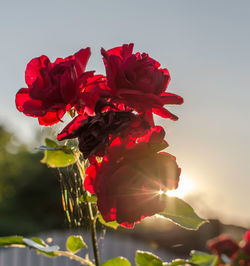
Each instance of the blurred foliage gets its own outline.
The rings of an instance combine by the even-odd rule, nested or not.
[[[59,180],[57,170],[48,168],[46,165],[39,163],[43,156],[42,152],[33,153],[24,145],[17,142],[12,134],[7,131],[4,127],[0,126],[0,235],[19,234],[31,234],[52,229],[58,229],[64,227],[65,216],[61,204],[61,196]]]

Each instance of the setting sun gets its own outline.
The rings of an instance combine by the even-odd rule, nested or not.
[[[178,188],[175,190],[170,190],[166,192],[165,192],[161,190],[158,192],[161,196],[164,192],[167,196],[174,197],[183,198],[188,194],[194,189],[194,185],[192,181],[189,179],[187,175],[182,174],[180,178],[180,180]]]

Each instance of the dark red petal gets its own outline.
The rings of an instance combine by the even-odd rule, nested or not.
[[[119,57],[125,60],[127,58],[132,55],[133,49],[134,44],[132,43],[128,44],[125,44],[119,47],[116,47],[108,50],[107,53],[110,55],[114,55]],[[104,51],[106,52],[102,47],[101,52],[103,56]]]
[[[175,121],[179,119],[178,118],[177,116],[173,114],[169,111],[163,107],[160,107],[156,108],[152,108],[153,113],[160,116],[164,118],[170,118],[170,119]]]
[[[86,66],[91,54],[90,48],[88,46],[87,48],[79,50],[74,56],[75,56],[75,65],[78,77],[85,71]]]
[[[125,60],[132,55],[134,44],[132,43],[128,44],[124,44],[122,47],[121,55],[123,59],[124,60]]]
[[[170,74],[168,70],[169,69],[163,68],[165,69],[159,69],[162,73],[163,71],[163,73],[166,78],[165,90],[166,90],[171,80]]]
[[[57,136],[57,139],[60,141],[66,139],[68,139],[75,138],[74,131],[77,130],[82,123],[86,118],[87,117],[83,115],[79,115],[71,121]]]
[[[158,126],[153,127],[155,128],[151,128],[151,131],[149,137],[149,141],[147,141],[153,144],[154,143],[158,144],[162,143],[163,139],[164,141],[165,134],[165,130],[162,128],[164,127]]]
[[[170,93],[162,93],[160,96],[161,100],[163,104],[182,104],[184,101],[182,97],[178,95]]]
[[[157,154],[157,160],[164,166],[163,169],[160,174],[159,179],[162,180],[162,184],[166,185],[164,190],[168,189],[169,190],[177,189],[181,172],[181,168],[179,168],[176,162],[176,158],[172,155],[168,153],[164,152],[161,152]]]
[[[39,124],[42,125],[46,126],[50,126],[59,122],[65,113],[65,111],[64,110],[60,110],[56,112],[51,112],[45,113],[47,114],[43,116],[38,118]]]
[[[156,127],[152,127],[148,133],[141,137],[137,139],[137,143],[142,142],[147,142],[145,143],[152,142],[162,142],[162,141],[164,138],[165,134],[165,130],[160,126],[154,126]]]
[[[126,104],[130,105],[130,100],[132,103],[131,105],[134,105],[134,99],[138,99],[139,104],[142,105],[144,104],[145,109],[148,109],[152,107],[153,106],[158,105],[162,106],[163,104],[161,100],[161,97],[157,95],[151,93],[147,93],[140,91],[137,90],[123,89],[120,88],[117,94],[118,95],[122,97],[126,97],[127,102]],[[139,96],[141,98],[138,98]],[[135,98],[136,96],[137,98]]]
[[[145,143],[149,144],[147,146],[148,151],[155,152],[157,152],[164,149],[168,147],[168,143],[164,140],[165,132],[165,130],[160,126],[155,126],[154,128],[150,128],[152,129],[145,135],[143,137],[137,138],[136,142],[137,144],[135,147],[135,151],[137,146],[138,148],[138,143]]]
[[[84,49],[82,49],[80,50],[73,55],[65,58],[57,58],[55,62],[54,61],[54,65],[57,64],[64,62],[70,61],[74,61],[74,64],[76,68],[76,72],[79,78],[81,74],[85,71],[86,65],[88,61],[91,54],[90,48],[88,47]]]
[[[151,127],[154,127],[155,126],[153,116],[152,109],[147,109],[149,110],[146,110],[143,114],[144,119],[148,122]]]
[[[32,99],[23,103],[23,113],[29,116],[37,117],[42,116],[44,116],[46,113],[46,108],[45,110],[42,106],[42,101],[38,100],[32,100]]]
[[[70,68],[62,74],[60,75],[60,79],[58,83],[58,87],[59,87],[63,102],[67,103],[71,103],[77,95],[77,87],[76,85],[77,81],[77,77],[75,71],[74,72],[72,68],[70,70]],[[58,93],[59,95],[59,90]]]
[[[137,163],[135,159],[136,167],[130,167],[130,165],[124,166],[119,168],[114,174],[116,177],[116,183],[111,182],[110,186],[113,186],[114,194],[116,193],[116,214],[117,222],[120,223],[126,222],[130,224],[131,223],[139,222],[142,217],[151,216],[156,213],[164,209],[164,203],[162,204],[159,200],[152,192],[153,188],[150,186],[153,185],[151,166],[149,162],[155,163],[150,160],[146,160],[147,165],[143,164],[142,169]],[[155,190],[158,192],[158,185]],[[149,186],[147,183],[149,179]]]
[[[96,76],[102,76],[100,75],[96,75],[94,76],[95,71],[87,71],[89,72],[84,72],[78,79],[77,83],[77,87],[81,88],[80,89],[80,92],[84,90],[84,91],[86,90],[86,86],[91,85],[92,85],[92,82],[98,82],[95,80],[99,80],[97,79],[101,78]]]
[[[34,81],[40,76],[40,72],[41,68],[46,67],[47,67],[50,62],[49,58],[46,56],[42,55],[42,56],[32,59],[27,65],[25,72],[25,81],[28,86],[31,86]]]
[[[21,112],[23,112],[24,108],[23,110],[23,104],[27,101],[31,100],[30,96],[29,95],[29,90],[31,89],[23,88],[21,89],[17,92],[15,100],[16,106],[17,109]]]
[[[154,59],[150,57],[149,56],[147,53],[142,53],[142,54],[138,52],[137,51],[136,56],[139,58],[141,58],[148,62],[152,63],[151,64],[154,68],[158,69],[161,65],[159,62]],[[169,74],[167,71],[166,73],[164,69],[164,72],[163,70],[164,74],[168,73]]]

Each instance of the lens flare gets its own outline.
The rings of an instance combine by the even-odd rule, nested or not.
[[[179,185],[177,189],[175,190],[170,190],[166,192],[166,195],[171,197],[171,196],[180,198],[184,198],[185,196],[189,194],[193,191],[195,186],[194,185],[192,181],[187,175],[183,174],[181,174]]]
[[[164,194],[170,197],[173,197],[184,198],[184,197],[192,192],[194,188],[194,184],[193,183],[187,175],[182,174],[180,178],[180,180],[178,188],[175,190],[170,190],[166,191],[160,190],[158,192],[159,195],[163,195]]]
[[[164,194],[165,192],[163,190],[159,190],[158,193],[160,195]]]

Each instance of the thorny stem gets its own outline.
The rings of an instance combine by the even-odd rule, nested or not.
[[[96,217],[94,217],[92,209],[92,206],[90,202],[88,202],[87,205],[88,212],[90,220],[91,228],[91,232],[92,246],[95,260],[96,266],[99,266],[100,264],[99,254],[98,247],[97,239],[96,234]],[[76,163],[82,180],[84,182],[83,168],[81,163],[79,159],[80,158],[78,158]]]

